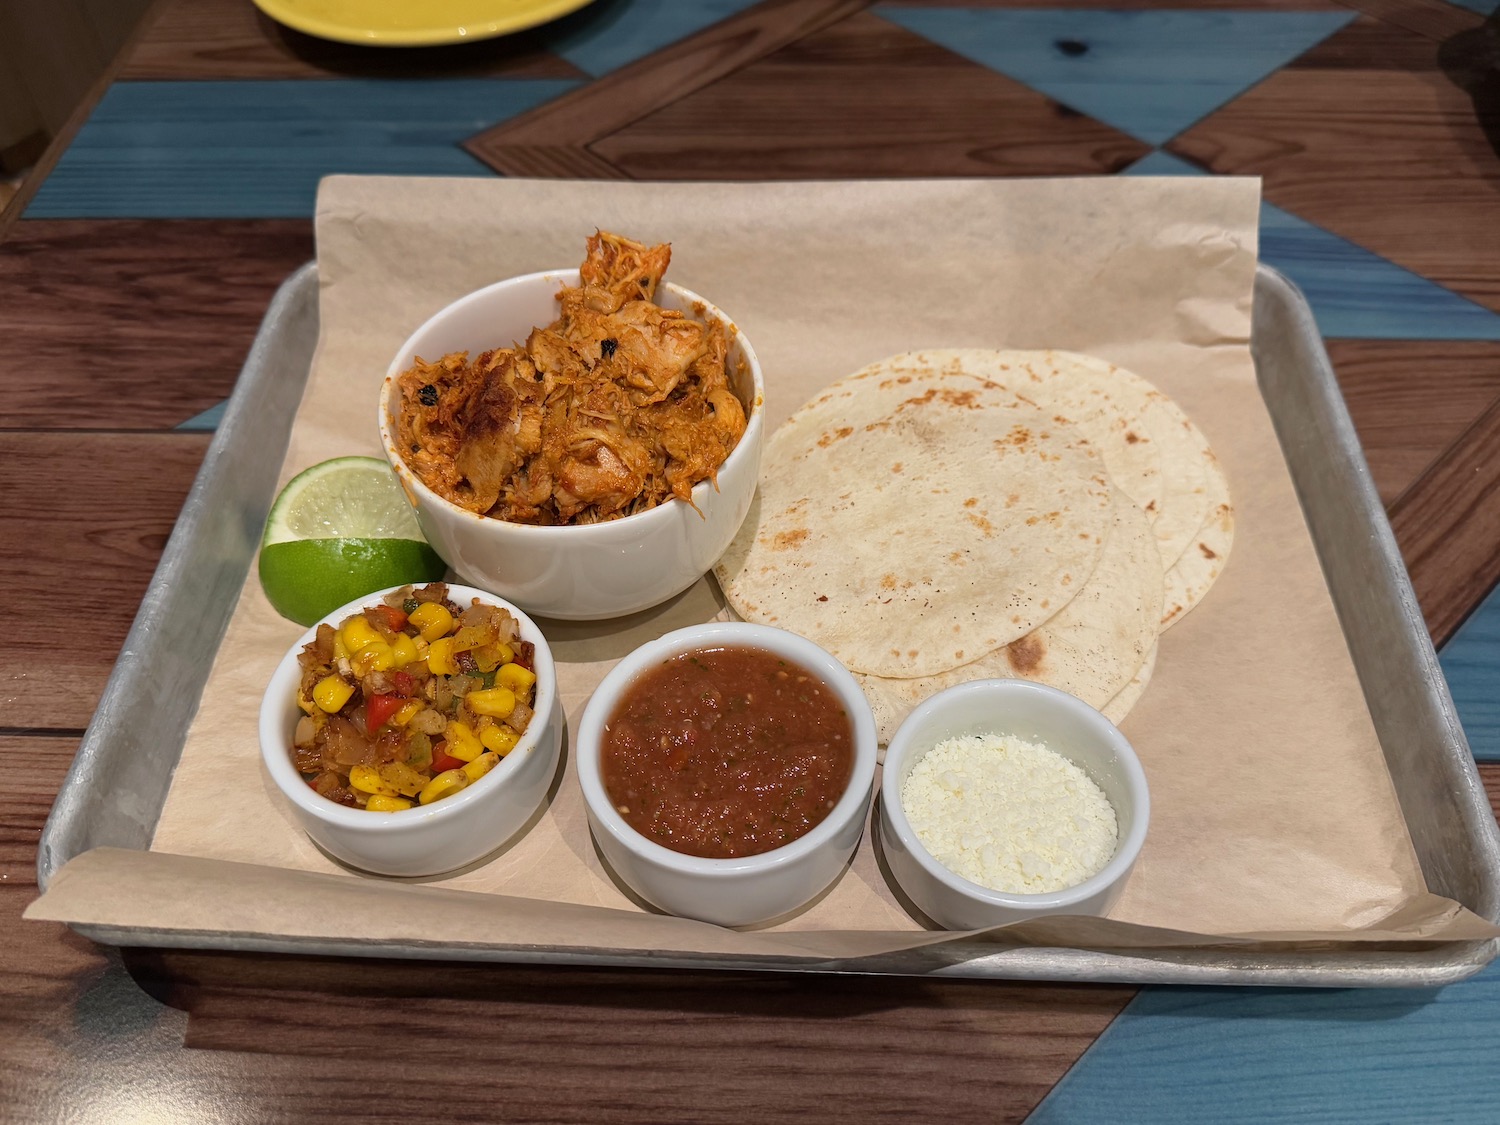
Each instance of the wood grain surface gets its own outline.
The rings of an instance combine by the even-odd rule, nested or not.
[[[502,175],[575,176],[590,178],[622,178],[610,163],[586,149],[591,143],[604,138],[649,113],[707,85],[776,50],[866,8],[870,0],[767,0],[587,85],[471,138],[463,147]]]
[[[1381,499],[1389,507],[1465,429],[1500,396],[1500,344],[1450,341],[1328,340],[1326,346]]]
[[[1151,151],[1146,145],[870,13],[859,13],[799,40],[592,143],[589,149],[634,179],[877,178],[907,176],[1004,176],[1106,173],[1119,170]],[[857,80],[875,66],[885,76],[877,86]]]
[[[1434,642],[1441,646],[1500,578],[1500,401],[1496,399],[1389,508],[1389,517]]]
[[[101,433],[0,431],[0,491],[7,497],[0,521],[0,584],[12,592],[12,604],[54,604],[59,582],[71,589],[64,614],[75,639],[65,643],[9,646],[0,656],[0,691],[5,701],[3,727],[10,729],[82,730],[88,722],[206,450],[211,435],[196,433]]]
[[[1500,167],[1489,137],[1500,127],[1500,110],[1492,97],[1476,101],[1440,66],[1440,51],[1431,40],[1388,23],[1374,30],[1361,19],[1172,141],[1167,148],[1218,172],[1263,176],[1265,199],[1493,309],[1500,309]]]
[[[1133,995],[1119,987],[466,965],[201,952],[103,949],[61,927],[19,920],[34,895],[37,839],[210,438],[171,429],[227,395],[274,288],[314,252],[308,221],[128,220],[0,223],[0,375],[8,392],[0,416],[0,582],[40,598],[63,577],[80,591],[66,611],[82,633],[44,651],[29,636],[0,650],[5,706],[0,742],[8,783],[0,789],[0,1117],[11,1120],[651,1121],[1021,1121]],[[861,0],[770,0],[473,139],[470,150],[504,173],[635,178],[1067,174],[1115,171],[1145,153],[1145,146],[896,27]],[[1500,309],[1500,168],[1452,42],[1480,27],[1480,17],[1441,0],[1343,0],[1365,15],[1168,146],[1212,170],[1264,174],[1272,202]],[[1330,340],[1329,352],[1435,636],[1446,637],[1500,573],[1500,344],[1408,340]],[[459,77],[577,79],[581,72],[546,45],[560,29],[434,51],[384,52],[322,43],[275,26],[244,0],[167,0],[122,72],[129,81]],[[1500,763],[1479,768],[1492,805],[1500,814]],[[1280,10],[1339,9],[1334,0],[1270,0]],[[1111,7],[1178,9],[1183,0],[1123,0]],[[1191,7],[1243,9],[1243,0],[1193,0]],[[1098,0],[1058,0],[1047,7],[1094,9]],[[974,0],[972,7],[1024,7],[1020,0]],[[890,6],[953,6],[956,0],[906,0]]]
[[[369,75],[374,70],[384,77],[446,77],[581,78],[582,71],[541,44],[542,32],[536,30],[460,45],[396,50],[339,43],[309,36],[271,21],[247,0],[168,0],[151,29],[120,73],[123,80],[202,80],[316,78]],[[564,29],[554,25],[547,33],[557,34]]]
[[[0,247],[0,333],[8,342],[0,363],[9,390],[0,413],[0,428],[48,430],[167,430],[221,401],[230,393],[272,295],[291,272],[314,256],[311,224],[306,221],[25,221],[18,224]]]

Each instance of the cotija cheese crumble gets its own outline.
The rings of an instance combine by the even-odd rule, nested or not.
[[[1032,894],[1056,891],[1078,884],[1099,872],[1115,854],[1118,837],[1117,815],[1104,793],[1084,770],[1049,748],[1008,735],[984,734],[949,739],[936,745],[917,762],[902,787],[902,805],[917,837],[938,862],[964,878],[995,891]]]

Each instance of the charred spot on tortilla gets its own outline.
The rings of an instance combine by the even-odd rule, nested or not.
[[[851,427],[842,427],[837,430],[826,433],[817,441],[819,446],[825,448],[832,444],[834,441],[841,440],[849,436],[852,432]]]
[[[1033,674],[1039,669],[1046,655],[1046,642],[1036,633],[1030,633],[1006,646],[1006,657],[1012,668],[1022,676]]]
[[[1219,557],[1207,544],[1200,542],[1198,546],[1204,557],[1211,560]]]

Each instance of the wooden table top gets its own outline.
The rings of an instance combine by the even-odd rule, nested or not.
[[[339,170],[630,179],[723,179],[1237,173],[1264,177],[1263,254],[1309,294],[1492,798],[1500,798],[1500,597],[1486,600],[1500,573],[1500,42],[1484,19],[1496,0],[1276,0],[1247,12],[1226,0],[1090,4],[831,0],[602,0],[558,24],[491,41],[397,52],[324,43],[274,25],[244,0],[164,0],[0,226],[0,364],[6,395],[0,434],[0,574],[19,612],[0,654],[6,688],[0,759],[10,780],[0,794],[0,1118],[19,1121],[259,1121],[268,1119],[838,1121],[1490,1120],[1500,1036],[1500,972],[1433,993],[1312,993],[437,964],[100,947],[58,926],[19,920],[35,894],[36,843],[274,289],[313,253],[310,219],[317,177]],[[82,589],[62,644],[37,645],[39,609],[60,577]]]

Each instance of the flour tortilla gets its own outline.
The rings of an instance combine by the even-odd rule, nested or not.
[[[1213,457],[1205,437],[1173,400],[1140,375],[1095,357],[1061,350],[932,349],[895,356],[872,365],[858,374],[936,370],[971,373],[1008,388],[1048,411],[1058,411],[1079,426],[1100,451],[1115,485],[1146,511],[1155,529],[1164,563],[1169,566],[1182,555],[1209,516],[1207,468]]]
[[[976,349],[930,349],[894,356],[863,369],[856,377],[935,371],[972,374],[1009,389],[1047,413],[1068,418],[1099,449],[1114,484],[1147,513],[1160,513],[1165,502],[1162,460],[1157,443],[1144,425],[1144,418],[1158,409],[1150,384],[1084,355],[1062,351],[1007,351]],[[1157,419],[1158,428],[1168,428],[1168,418]],[[1202,521],[1200,512],[1192,527]]]
[[[974,376],[932,372],[845,378],[826,390],[791,417],[767,442],[757,505],[715,570],[731,607],[744,619],[793,629],[827,649],[854,671],[887,676],[928,676],[960,666],[1025,635],[1066,606],[1090,580],[1113,520],[1113,489],[1099,453],[1074,427],[1037,411],[1014,393]]]
[[[1085,588],[1059,613],[1031,633],[968,664],[931,677],[899,679],[856,674],[874,712],[882,741],[887,741],[916,704],[939,691],[973,679],[1022,678],[1056,687],[1102,709],[1128,687],[1156,645],[1162,600],[1162,569],[1158,548],[1147,517],[1137,506],[1122,498],[1117,502],[1114,522],[1098,564]]]
[[[1204,597],[1226,564],[1233,543],[1234,518],[1227,480],[1217,461],[1210,452],[1206,492],[1210,508],[1209,515],[1179,559],[1168,568],[1165,577],[1165,594],[1161,627],[1166,628],[1176,623]]]
[[[1121,723],[1143,695],[1154,673],[1160,644],[1153,644],[1142,666],[1123,689],[1099,709],[1116,727]]]

